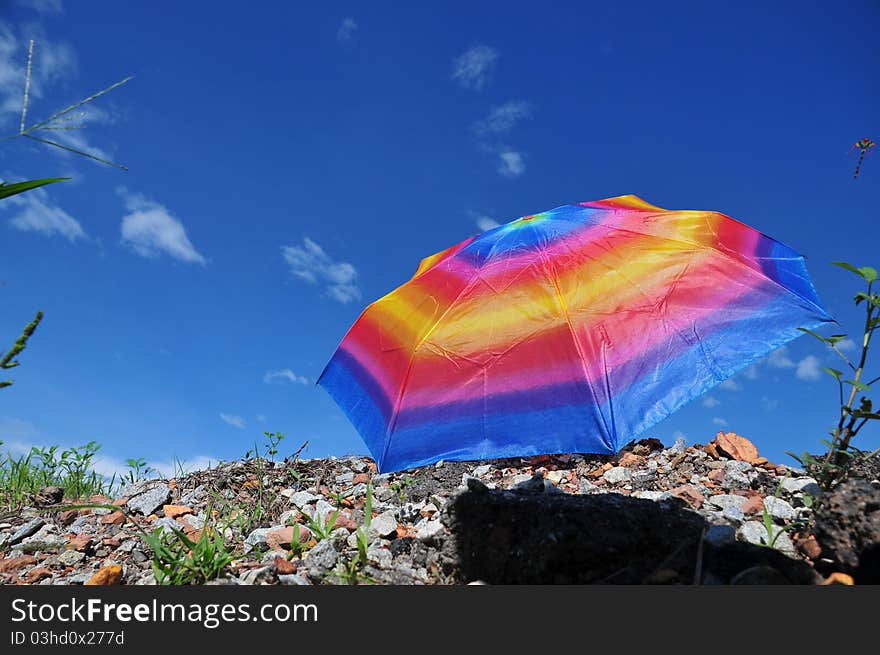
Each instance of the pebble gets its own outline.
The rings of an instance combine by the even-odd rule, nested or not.
[[[785,521],[793,519],[797,517],[797,513],[793,507],[786,501],[781,499],[767,496],[764,500],[764,506],[769,514],[774,518]]]
[[[58,562],[65,566],[75,566],[87,557],[82,553],[75,550],[68,550],[58,556]]]
[[[443,526],[440,520],[436,519],[423,519],[415,525],[417,539],[423,542],[430,542],[443,530]]]
[[[718,508],[724,510],[730,507],[734,507],[742,512],[742,508],[746,501],[746,497],[737,495],[718,494],[708,498],[708,502]]]
[[[9,538],[4,545],[12,546],[18,543],[24,539],[34,534],[45,525],[45,520],[39,517],[37,517],[29,521],[16,530]]]
[[[155,513],[170,500],[170,488],[166,483],[161,482],[155,483],[145,491],[133,498],[128,494],[123,495],[129,498],[127,505],[130,510],[141,513],[145,516]]]
[[[311,549],[306,556],[303,562],[310,577],[314,579],[319,579],[325,577],[329,571],[333,569],[336,565],[338,554],[333,544],[330,540],[323,540]]]
[[[301,509],[307,505],[319,499],[318,497],[305,491],[294,492],[290,497],[290,502],[297,507]]]
[[[392,511],[387,511],[371,519],[369,530],[370,537],[377,536],[385,537],[395,533],[398,525],[397,519]]]
[[[619,466],[615,466],[604,472],[603,477],[609,484],[619,484],[630,480],[632,476],[631,471],[625,467]]]
[[[379,548],[371,547],[367,552],[367,557],[369,562],[381,569],[392,569],[393,557],[391,552],[384,548]]]
[[[726,525],[712,524],[707,529],[704,535],[704,540],[708,543],[716,547],[722,546],[726,544],[733,543],[736,539],[736,530],[731,526]]]
[[[152,525],[152,529],[161,529],[163,534],[169,535],[174,534],[175,530],[179,532],[183,532],[183,527],[180,523],[173,519],[165,517],[163,517],[156,520]]]
[[[67,539],[57,534],[56,528],[52,525],[45,525],[33,535],[22,540],[19,547],[24,553],[47,552],[56,552],[64,548],[67,543]]]
[[[789,554],[795,554],[795,547],[788,535],[778,526],[772,526],[771,533],[773,536],[768,538],[768,533],[763,523],[756,521],[747,521],[742,524],[737,533],[740,538],[750,543],[758,545],[769,545],[769,541],[775,538],[774,547],[782,552]]]
[[[274,528],[256,528],[247,537],[244,542],[244,552],[247,553],[255,549],[259,552],[267,548],[267,534]],[[275,526],[279,528],[284,526]]]
[[[813,496],[820,496],[821,490],[816,480],[810,477],[801,477],[799,478],[784,478],[781,482],[781,488],[791,494],[804,493]]]
[[[488,474],[492,468],[492,465],[488,464],[484,464],[486,465],[481,465],[474,468],[471,475],[478,477],[482,477]]]
[[[288,586],[307,586],[312,584],[304,575],[297,573],[295,574],[283,574],[277,575],[280,584]]]

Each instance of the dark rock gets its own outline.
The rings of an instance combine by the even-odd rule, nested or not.
[[[851,574],[857,584],[880,584],[880,489],[866,480],[854,479],[843,483],[823,495],[821,502],[815,513],[815,536],[822,549],[822,557],[832,560],[827,574],[833,570]]]
[[[441,561],[462,581],[480,580],[492,584],[638,584],[657,579],[657,571],[662,571],[664,580],[693,584],[702,534],[707,524],[699,514],[670,501],[657,502],[613,494],[580,495],[513,492],[489,489],[480,492],[466,491],[454,497],[443,511],[442,518],[452,535],[443,542]],[[763,565],[771,566],[792,583],[803,584],[815,581],[811,567],[768,548],[739,543],[716,546],[705,542],[702,546],[703,574],[724,584],[746,568]]]
[[[62,487],[54,486],[47,486],[40,490],[35,498],[36,505],[42,507],[56,504],[61,502],[64,494],[64,490]]]

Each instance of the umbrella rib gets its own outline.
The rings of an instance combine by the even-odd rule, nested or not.
[[[538,247],[537,251],[541,259],[544,270],[553,285],[556,298],[565,319],[574,346],[577,352],[586,383],[595,402],[597,396],[586,365],[585,355],[572,323],[559,287],[556,275],[549,263],[542,248]],[[597,407],[597,412],[608,436],[616,448],[617,437],[614,422],[613,406],[611,404],[610,388],[606,389],[609,394],[609,405],[611,412],[612,429],[610,429],[603,413]],[[606,385],[608,384],[607,368],[604,361],[604,346],[605,340],[603,337],[603,365],[606,369]],[[538,238],[541,238],[533,224],[532,229]]]
[[[393,436],[393,432],[399,417],[399,409],[402,398],[409,380],[415,357],[418,350],[458,301],[465,292],[471,288],[479,277],[479,269],[475,269],[473,276],[457,295],[449,305],[413,347],[404,377],[394,405],[390,421],[387,430],[387,437],[385,446],[382,452],[381,459],[376,463],[381,467],[389,450]]]
[[[761,271],[757,271],[729,253],[715,246],[686,239],[665,236],[661,237],[657,235],[627,228],[615,227],[614,229],[623,232],[644,236],[654,237],[703,249],[707,248],[734,262],[739,266],[748,270],[755,274],[760,276],[789,294],[798,298],[817,310],[823,315],[827,316],[827,311],[809,299],[784,286]],[[768,239],[774,242],[793,250],[781,242],[725,214],[718,212],[705,212],[719,215],[726,219],[742,225]],[[784,258],[790,260],[804,260],[803,255],[793,258]],[[675,210],[668,210],[673,214]]]

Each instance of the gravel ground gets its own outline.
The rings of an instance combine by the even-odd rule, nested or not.
[[[170,480],[145,480],[129,486],[116,498],[93,497],[90,502],[110,504],[114,508],[62,510],[59,490],[45,489],[33,504],[0,522],[0,583],[9,584],[73,585],[80,584],[155,584],[154,554],[143,535],[160,529],[172,537],[178,531],[195,542],[206,532],[221,539],[234,558],[210,584],[273,584],[296,585],[355,583],[390,584],[457,584],[481,582],[464,573],[450,528],[449,503],[464,493],[488,490],[579,496],[618,494],[693,513],[706,523],[702,539],[714,546],[740,542],[763,546],[771,539],[764,521],[765,510],[772,520],[773,548],[789,558],[812,566],[822,560],[821,548],[811,534],[813,498],[820,496],[815,481],[797,470],[766,461],[742,436],[721,434],[707,445],[664,447],[656,438],[631,444],[615,457],[571,454],[475,462],[448,462],[397,473],[378,474],[372,459],[360,457],[276,461],[252,460],[232,462]],[[368,485],[372,490],[371,520],[365,528]],[[559,513],[557,521],[564,525],[569,515]],[[677,581],[655,577],[648,582]]]

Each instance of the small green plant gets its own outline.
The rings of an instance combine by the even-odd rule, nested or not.
[[[34,447],[25,455],[14,457],[8,452],[0,462],[0,505],[9,510],[14,510],[26,504],[43,488],[49,486],[63,487],[65,498],[78,499],[93,495],[109,493],[115,483],[115,477],[109,481],[94,471],[93,466],[95,457],[100,447],[96,442],[92,441],[84,446],[67,449],[58,454],[59,446],[41,447]]]
[[[840,349],[839,344],[848,337],[845,333],[826,337],[806,328],[798,328],[829,346],[846,364],[853,375],[847,377],[842,370],[830,368],[822,369],[837,381],[838,386],[840,411],[837,424],[830,432],[830,440],[821,440],[828,450],[824,456],[818,459],[807,453],[800,455],[788,454],[798,460],[805,469],[815,476],[820,487],[827,490],[846,478],[853,454],[850,445],[851,441],[869,421],[880,420],[880,413],[874,407],[871,399],[861,394],[870,391],[871,385],[880,380],[880,376],[864,383],[867,358],[873,333],[880,327],[880,294],[875,292],[874,285],[878,278],[878,270],[867,266],[859,268],[844,262],[834,262],[834,264],[859,276],[866,284],[866,289],[855,294],[854,301],[856,306],[864,305],[865,313],[865,322],[861,337],[861,348],[857,359],[854,363]]]
[[[300,527],[298,523],[294,522],[288,522],[288,525],[292,526],[292,538],[290,547],[290,551],[287,556],[288,561],[294,559],[292,558],[298,557],[308,548],[302,541]]]
[[[391,490],[396,493],[402,502],[405,498],[405,490],[412,486],[414,482],[414,478],[407,474],[400,479],[393,482],[389,485]]]
[[[122,478],[123,482],[131,484],[148,478],[152,474],[159,473],[156,469],[148,465],[145,459],[141,457],[136,459],[130,458],[125,460],[128,471]]]
[[[194,541],[178,530],[168,532],[158,529],[151,533],[144,533],[143,538],[153,552],[153,571],[158,585],[198,585],[221,576],[235,557],[226,547],[222,536],[214,529],[204,528],[198,540]]]
[[[357,556],[346,562],[341,562],[335,575],[344,583],[353,585],[374,582],[371,578],[362,572],[368,562],[369,529],[371,524],[373,499],[371,483],[367,483],[366,498],[364,510],[364,522],[355,532],[357,543]]]
[[[765,502],[762,508],[762,520],[767,536],[765,545],[770,548],[775,548],[778,540],[781,534],[792,531],[799,527],[801,522],[795,521],[784,526],[778,528],[774,525],[772,516],[769,511]],[[787,474],[778,484],[773,497],[774,501],[778,500],[784,480],[788,478]]]
[[[336,521],[341,510],[337,509],[323,518],[316,511],[313,515],[305,514],[307,525],[317,541],[322,541],[330,537],[331,533],[335,529]]]

